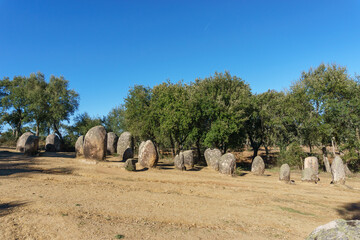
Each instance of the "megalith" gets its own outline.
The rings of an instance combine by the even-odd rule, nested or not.
[[[123,132],[118,139],[117,146],[117,153],[120,157],[121,162],[122,161],[126,161],[129,158],[133,158],[133,149],[134,147],[133,138],[130,132]]]
[[[288,182],[290,181],[290,168],[288,164],[283,164],[280,168],[279,176],[279,180],[281,181]]]
[[[223,174],[233,175],[235,173],[236,165],[236,160],[235,156],[231,153],[227,153],[222,156],[221,157],[219,163],[219,172]]]
[[[61,146],[60,139],[56,134],[51,134],[46,137],[46,141],[45,150],[49,152],[59,152],[61,150]]]
[[[332,177],[332,183],[339,184],[345,184],[345,179],[346,177],[345,170],[344,166],[343,161],[339,156],[336,156],[332,163],[331,167]]]
[[[83,152],[84,142],[84,136],[82,135],[80,136],[79,136],[75,144],[75,147],[76,157],[80,157],[84,156],[84,150]]]
[[[204,155],[206,162],[208,167],[217,171],[218,171],[219,167],[219,162],[222,155],[220,150],[215,148],[216,149],[211,149],[209,148],[205,150]]]
[[[158,155],[157,150],[155,146],[151,140],[147,140],[143,145],[140,150],[139,155],[139,159],[138,161],[141,166],[145,168],[149,168],[156,167],[158,160]]]
[[[184,161],[184,156],[180,151],[180,154],[177,154],[174,159],[174,164],[175,168],[181,170],[185,170]]]
[[[88,131],[85,136],[84,141],[83,149],[85,158],[90,159],[98,160],[100,161],[105,159],[106,155],[107,140],[105,127],[101,126],[95,126]]]
[[[184,165],[186,169],[186,170],[193,169],[194,167],[194,154],[192,150],[186,150],[188,151],[184,151],[180,152],[180,155],[184,156],[182,157],[183,159]]]
[[[114,132],[110,132],[108,133],[107,134],[107,154],[110,155],[111,155],[117,152],[117,147],[118,137]]]
[[[257,175],[263,175],[265,170],[265,165],[263,160],[260,156],[256,156],[253,161],[252,164],[251,168],[251,172]]]
[[[304,163],[304,169],[308,168],[312,168],[313,169],[315,174],[316,174],[317,177],[319,173],[318,171],[319,167],[318,158],[313,156],[312,156],[310,157],[305,158]]]

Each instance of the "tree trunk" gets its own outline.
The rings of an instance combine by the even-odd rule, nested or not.
[[[266,159],[269,160],[269,150],[267,144],[265,147],[266,155]]]
[[[197,163],[199,163],[200,162],[202,158],[201,157],[201,151],[200,144],[200,140],[197,140],[196,143],[197,152],[198,156]]]
[[[64,141],[63,138],[56,125],[56,123],[53,123],[53,127],[55,132],[59,137],[60,139],[61,145],[64,145]]]
[[[173,140],[170,134],[170,142],[172,150],[172,157],[174,158],[176,154],[175,149],[175,145]]]
[[[39,122],[36,122],[36,136],[39,136]]]
[[[335,149],[334,136],[331,141],[332,143],[332,149],[334,157],[336,156],[335,151]]]

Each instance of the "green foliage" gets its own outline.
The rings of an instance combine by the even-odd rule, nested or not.
[[[108,114],[105,119],[105,127],[107,130],[107,132],[113,132],[119,136],[126,128],[125,123],[125,106],[124,108],[123,104],[112,109]]]
[[[290,166],[295,166],[299,168],[300,169],[302,168],[304,157],[305,159],[306,155],[299,144],[296,142],[294,142],[290,144],[287,149],[280,152],[278,164],[281,165],[286,163]]]

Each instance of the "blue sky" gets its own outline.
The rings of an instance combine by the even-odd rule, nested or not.
[[[211,75],[216,71],[220,72],[227,70],[249,83],[253,91],[259,93],[270,89],[283,90],[300,77],[301,72],[322,63],[336,63],[348,67],[349,74],[360,73],[360,1],[356,0],[273,1],[171,1],[105,1],[75,0],[69,1],[31,0],[0,0],[0,78],[7,76],[11,78],[15,75],[28,75],[33,72],[42,71],[48,80],[51,74],[58,76],[62,75],[70,82],[70,86],[80,94],[80,105],[78,113],[87,112],[93,116],[105,115],[114,107],[122,103],[130,87],[137,83],[150,87],[167,80],[188,82]]]

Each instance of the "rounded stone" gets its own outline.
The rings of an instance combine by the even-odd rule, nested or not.
[[[158,154],[155,146],[151,140],[147,140],[143,145],[139,153],[139,163],[142,167],[147,168],[149,168],[156,167],[158,160]]]
[[[219,172],[223,174],[233,175],[235,171],[236,167],[236,160],[235,156],[231,153],[226,153],[220,158],[219,165]]]
[[[185,170],[184,161],[184,157],[182,153],[178,154],[177,154],[174,159],[174,164],[175,168],[181,170]]]
[[[31,155],[29,156],[36,155],[38,152],[39,138],[37,136],[33,135],[29,135],[26,140],[24,150],[24,154],[27,155]]]
[[[56,134],[49,134],[46,139],[46,143],[45,147],[46,151],[51,152],[59,152],[61,150],[61,146],[60,139]]]
[[[359,240],[360,238],[360,220],[348,220],[338,219],[321,226],[318,227],[305,239],[310,240],[321,240],[342,239],[346,239],[350,240],[351,239],[355,239]]]
[[[260,156],[256,156],[253,161],[252,164],[251,168],[251,172],[257,175],[263,175],[265,170],[265,165],[263,160]]]
[[[204,155],[205,159],[207,164],[210,168],[215,170],[218,171],[219,167],[219,162],[222,155],[220,150],[215,148],[216,149],[211,149],[209,148],[205,150]]]
[[[279,180],[282,181],[289,182],[290,180],[290,168],[288,164],[283,164],[280,168],[279,176]]]
[[[130,158],[133,158],[133,150],[134,146],[133,142],[133,138],[130,132],[123,132],[118,139],[117,146],[117,152],[120,157],[121,162],[122,161],[125,161]]]
[[[108,133],[107,134],[107,154],[110,155],[111,155],[117,152],[117,147],[118,137],[114,132],[110,132]]]
[[[182,155],[183,160],[185,168],[187,169],[185,170],[193,169],[194,167],[194,154],[192,150],[186,150],[188,151],[184,151],[180,152],[180,155]]]
[[[22,134],[19,138],[17,142],[16,149],[16,151],[23,152],[24,154],[25,150],[25,144],[27,140],[28,137],[32,135],[34,135],[34,134],[30,132],[25,132],[27,133]]]
[[[318,180],[317,174],[315,172],[313,168],[305,168],[302,172],[302,176],[301,180],[307,182],[317,182]]]
[[[106,155],[106,149],[107,143],[106,131],[104,127],[102,126],[95,126],[88,131],[85,136],[84,141],[83,149],[85,158],[90,159],[98,160],[100,161],[105,159]]]

